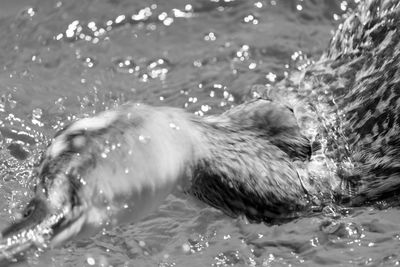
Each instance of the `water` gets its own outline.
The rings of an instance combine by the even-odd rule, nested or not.
[[[181,107],[200,116],[222,112],[246,98],[253,84],[275,84],[297,69],[302,69],[320,56],[342,15],[353,3],[344,1],[296,1],[292,0],[258,1],[175,0],[165,1],[92,0],[84,1],[10,1],[4,1],[0,13],[0,132],[0,176],[2,180],[0,187],[0,228],[4,228],[9,222],[18,217],[18,212],[26,203],[32,192],[28,184],[35,163],[55,132],[78,117],[86,117],[129,100],[151,104]],[[159,210],[137,225],[129,225],[100,234],[90,240],[75,242],[49,252],[39,258],[32,256],[29,264],[35,266],[315,266],[333,264],[345,266],[356,265],[390,266],[399,264],[400,226],[396,223],[400,218],[398,209],[356,208],[343,215],[330,213],[309,218],[303,218],[281,225],[248,224],[244,219],[232,219],[213,209],[185,197],[171,195]]]

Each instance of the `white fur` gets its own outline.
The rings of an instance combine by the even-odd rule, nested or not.
[[[47,151],[47,156],[53,158],[54,158],[61,154],[67,147],[65,136],[66,135],[82,130],[89,131],[94,131],[109,127],[115,120],[118,116],[118,111],[105,111],[94,117],[81,119],[75,122],[70,126],[60,135],[55,138],[50,146]]]

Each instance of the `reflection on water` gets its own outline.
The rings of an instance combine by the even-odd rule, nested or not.
[[[0,173],[2,180],[0,187],[1,208],[0,224],[2,228],[14,219],[31,194],[28,182],[35,164],[55,132],[79,117],[86,117],[130,100],[156,105],[166,105],[184,108],[200,116],[219,113],[244,100],[256,83],[271,87],[297,70],[302,70],[318,58],[327,43],[336,23],[355,1],[267,0],[203,0],[139,1],[117,0],[59,1],[39,0],[32,4],[8,1],[4,8],[9,8],[11,16],[1,12],[0,21],[0,68]],[[31,264],[39,266],[272,266],[339,264],[376,264],[391,265],[398,264],[399,228],[394,222],[399,220],[396,210],[357,209],[328,222],[326,217],[303,218],[284,225],[247,224],[243,219],[231,219],[213,209],[179,195],[169,197],[158,211],[141,223],[103,232],[91,240],[83,240],[50,252],[39,259],[32,257]]]

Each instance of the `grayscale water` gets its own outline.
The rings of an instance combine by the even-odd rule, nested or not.
[[[355,1],[271,0],[157,0],[152,1],[112,0],[71,0],[67,1],[39,0],[3,0],[0,4],[0,139],[0,229],[15,219],[32,194],[28,184],[35,163],[55,132],[71,121],[113,107],[129,100],[155,105],[165,105],[183,108],[200,116],[222,112],[246,98],[253,84],[274,84],[292,72],[303,68],[321,55],[341,17]],[[400,213],[398,209],[359,208],[351,210],[347,216],[331,217],[321,215],[309,218],[302,218],[283,225],[248,224],[244,219],[233,219],[216,210],[184,196],[170,195],[159,209],[142,222],[101,233],[89,240],[68,243],[65,247],[52,250],[39,257],[32,256],[29,261],[19,266],[285,266],[387,266],[400,265]]]

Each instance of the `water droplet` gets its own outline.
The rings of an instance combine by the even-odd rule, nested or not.
[[[13,109],[16,107],[17,102],[13,99],[12,100],[12,96],[10,93],[8,96],[8,100],[10,108]]]
[[[148,136],[140,135],[139,137],[139,141],[142,143],[146,144],[152,139]]]
[[[27,8],[20,13],[21,16],[27,18],[33,17],[36,13],[36,10],[34,8],[30,7],[28,8]]]
[[[159,14],[158,18],[161,22],[162,21],[168,17],[168,14],[165,12],[161,12],[163,13]]]
[[[269,72],[266,76],[267,79],[271,82],[275,82],[277,77],[277,75],[271,72]]]
[[[174,19],[171,17],[166,18],[163,22],[163,23],[165,26],[169,26],[173,23]]]
[[[104,152],[102,152],[101,155],[102,158],[107,158],[107,154]]]
[[[163,58],[160,58],[153,61],[149,62],[147,67],[148,71],[148,76],[149,76],[154,79],[154,78],[158,78],[162,80],[165,80],[167,74],[172,66],[172,65],[168,60]]]
[[[210,32],[204,36],[204,40],[207,41],[214,41],[216,40],[216,36],[214,32]]]
[[[189,244],[188,243],[184,243],[182,246],[182,249],[184,253],[189,253],[191,249]]]
[[[94,67],[96,63],[95,59],[90,57],[85,57],[87,58],[82,58],[80,59],[84,62],[82,63],[89,68],[90,68]]]
[[[202,105],[201,107],[201,111],[204,112],[209,112],[207,111],[211,110],[211,106],[207,105]]]
[[[180,127],[173,123],[169,123],[169,127],[170,127],[175,130],[180,130]]]
[[[129,169],[127,167],[125,170],[125,174],[128,174],[129,173]]]
[[[243,18],[244,23],[247,23],[258,24],[258,19],[255,15],[251,14],[247,15],[247,16]]]
[[[253,62],[254,63],[250,63],[249,65],[249,69],[252,70],[256,68],[257,64]]]
[[[197,97],[189,97],[188,100],[188,102],[195,103],[198,101]]]
[[[199,111],[194,112],[194,114],[201,117],[205,115],[204,114],[201,110],[197,110]]]
[[[96,263],[94,258],[90,257],[87,258],[87,263],[92,266],[96,264],[94,263]]]
[[[117,24],[121,24],[126,19],[125,15],[120,15],[115,19],[115,23]]]
[[[37,108],[32,111],[32,123],[39,126],[43,126],[43,124],[40,120],[42,116],[43,112],[40,108]]]
[[[140,70],[140,68],[134,61],[131,57],[126,57],[128,58],[123,58],[115,59],[113,62],[116,67],[116,69],[118,72],[131,74],[135,72]]]
[[[224,235],[223,239],[226,240],[231,238],[232,237],[228,234],[229,235]]]
[[[152,12],[150,8],[148,7],[142,9],[136,14],[132,15],[132,20],[137,21],[143,21],[147,19],[152,15]]]

